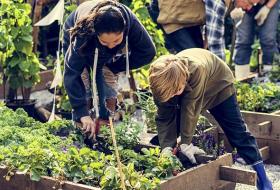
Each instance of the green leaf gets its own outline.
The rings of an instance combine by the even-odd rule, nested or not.
[[[19,66],[21,70],[21,71],[26,72],[28,72],[28,70],[30,66],[30,65],[29,61],[25,60],[26,61],[22,61],[19,65]]]
[[[31,42],[31,44],[33,39],[31,35],[24,35],[26,36],[21,36],[20,39],[27,42]]]
[[[31,169],[30,174],[30,179],[34,181],[40,181],[41,176],[38,171]]]

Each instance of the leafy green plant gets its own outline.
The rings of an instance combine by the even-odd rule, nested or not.
[[[140,135],[143,130],[143,126],[138,122],[134,120],[129,116],[131,115],[125,115],[123,121],[115,126],[116,140],[118,142],[118,146],[122,146],[120,147],[125,148],[131,149],[133,148],[138,144],[139,144],[140,139]],[[105,140],[107,142],[111,145],[112,145],[112,141],[110,129],[107,127],[103,126],[101,129],[101,133]]]
[[[273,83],[268,82],[266,83],[260,83],[250,84],[252,85],[245,83],[238,83],[236,84],[237,94],[237,100],[241,109],[244,110],[248,111],[267,112],[272,112],[277,110],[280,109],[280,87]]]
[[[75,136],[75,132],[66,137],[61,137],[55,136],[56,132],[65,127],[64,124],[69,125],[69,121],[58,121],[51,123],[43,124],[32,119],[28,120],[27,114],[21,109],[16,112],[2,105],[0,107],[0,115],[5,114],[6,118],[0,118],[0,165],[4,165],[8,167],[8,174],[5,176],[8,181],[17,170],[29,174],[31,179],[38,181],[42,175],[46,175],[54,177],[59,180],[70,180],[76,182],[98,187],[102,189],[120,189],[119,174],[116,164],[116,160],[114,155],[107,155],[90,149],[85,147],[77,148],[74,144]],[[175,160],[167,156],[159,156],[159,148],[154,149],[143,150],[143,154],[139,154],[131,150],[125,149],[121,149],[122,162],[124,163],[123,168],[126,180],[126,188],[131,190],[138,189],[152,190],[157,188],[160,181],[158,177],[164,178],[171,175],[172,168],[182,168],[176,165]],[[140,160],[135,168],[134,166],[138,157]],[[28,122],[21,126],[23,120]],[[16,118],[16,115],[20,115],[22,118]],[[125,152],[130,152],[130,154],[125,154]],[[12,124],[9,122],[15,120]],[[71,126],[67,126],[74,130]]]
[[[159,185],[160,181],[159,179],[155,177],[151,179],[149,179],[141,174],[141,173],[136,171],[133,163],[130,163],[126,166],[122,166],[125,177],[125,183],[126,189],[131,190],[144,190],[157,189]],[[116,167],[110,166],[105,169],[105,174],[101,179],[100,186],[101,184],[101,189],[108,190],[121,190],[120,180],[119,173]]]
[[[254,70],[256,70],[258,66],[258,59],[260,46],[260,42],[259,40],[255,40],[254,44],[251,46],[252,50],[251,56],[250,59],[250,67]]]
[[[157,28],[155,23],[152,20],[148,12],[146,5],[150,3],[150,0],[132,0],[132,2],[130,5],[131,10],[132,10],[151,36],[156,47],[157,51],[157,56],[163,55],[168,53],[168,52],[165,47],[164,42],[163,32],[159,29]]]
[[[151,97],[151,92],[147,91],[148,92],[138,92],[136,93],[138,97],[138,103],[137,103],[142,110],[144,115],[144,122],[147,128],[147,132],[152,133],[156,133],[157,131],[156,123],[155,119],[157,111],[157,107],[154,102],[152,95]]]
[[[280,81],[280,54],[274,54],[273,64],[272,65],[272,69],[269,75],[269,77],[270,81],[275,82],[276,82]]]
[[[7,1],[9,0],[1,0],[0,15],[1,20],[0,27],[0,62],[2,69],[3,74],[2,78],[4,82],[7,81],[10,87],[15,90],[19,88],[23,89],[24,88],[30,88],[40,80],[39,75],[40,67],[44,68],[40,63],[36,55],[32,51],[32,29],[31,20],[29,16],[31,9],[30,5],[21,0]]]

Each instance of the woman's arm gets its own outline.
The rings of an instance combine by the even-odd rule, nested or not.
[[[76,39],[73,44],[69,46],[68,50],[66,52],[64,62],[65,64],[64,69],[65,67],[64,76],[64,82],[65,88],[69,97],[70,102],[73,109],[73,118],[75,121],[79,121],[81,117],[89,115],[87,107],[86,94],[84,84],[81,78],[81,74],[86,65],[87,61],[86,57],[82,56],[79,55],[78,51],[78,47],[80,47],[80,43],[81,41]]]

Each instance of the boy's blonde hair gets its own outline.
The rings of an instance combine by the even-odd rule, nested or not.
[[[164,55],[159,58],[152,63],[149,70],[149,81],[151,90],[154,96],[157,99],[162,102],[166,102],[167,101],[171,98],[177,93],[178,93],[180,89],[186,82],[189,76],[189,73],[186,64],[186,60],[179,59],[179,58],[174,55]]]

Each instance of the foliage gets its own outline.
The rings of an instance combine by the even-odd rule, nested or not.
[[[168,53],[165,47],[163,33],[160,29],[158,29],[156,25],[152,20],[148,12],[146,5],[150,3],[150,0],[132,0],[132,2],[130,6],[131,10],[135,13],[136,16],[144,26],[152,38],[157,50],[157,57],[161,55],[164,55]]]
[[[258,66],[258,59],[260,46],[260,42],[259,40],[255,40],[254,44],[251,46],[252,50],[251,56],[250,59],[250,67],[254,70],[256,70]]]
[[[225,48],[225,52],[226,62],[228,66],[229,66],[231,70],[234,70],[234,63],[233,60],[231,64],[230,62],[230,58],[231,54],[230,50],[226,49]]]
[[[149,179],[141,174],[141,173],[136,171],[133,163],[129,163],[127,164],[129,165],[121,167],[123,168],[123,172],[125,176],[125,181],[126,189],[131,190],[144,190],[157,189],[160,181],[159,179],[155,177],[156,178]],[[101,184],[101,189],[108,190],[121,190],[120,180],[119,173],[116,167],[115,167],[110,166],[105,169],[105,174],[106,175],[102,176],[100,184]]]
[[[138,102],[139,108],[140,106],[142,110],[144,115],[144,122],[147,127],[147,131],[151,133],[156,133],[156,124],[155,119],[157,111],[157,107],[154,102],[152,95],[151,97],[151,92],[147,91],[148,92],[138,92],[136,93],[138,97]]]
[[[79,134],[75,130],[69,121],[57,121],[50,123],[41,123],[31,118],[20,108],[15,112],[1,104],[0,109],[0,165],[6,165],[9,171],[5,177],[8,181],[16,170],[18,170],[30,175],[30,179],[38,181],[42,175],[52,176],[58,179],[69,180],[93,186],[101,187],[101,189],[116,189],[120,190],[120,182],[119,173],[114,155],[108,155],[86,148],[84,144],[76,139],[80,139]],[[128,149],[120,149],[121,156],[126,183],[126,189],[152,190],[158,187],[161,178],[163,179],[172,175],[174,170],[181,171],[182,167],[176,158],[165,155],[160,155],[160,148],[154,149],[143,149],[141,154]],[[68,128],[70,132],[68,136],[60,137],[55,135],[64,128]],[[125,126],[136,127],[132,124],[129,124],[129,119]],[[119,134],[128,135],[126,127],[125,134],[118,132]],[[128,142],[132,147],[132,138]],[[80,146],[76,145],[80,142]]]
[[[168,54],[168,52],[166,48],[165,47],[165,43],[163,34],[162,30],[158,29],[156,23],[153,22],[149,14],[148,10],[146,6],[147,5],[149,4],[151,0],[132,0],[132,2],[130,5],[131,10],[132,10],[148,32],[152,38],[156,48],[157,52],[156,57],[154,58],[160,57],[159,56]],[[149,86],[147,78],[148,74],[148,66],[145,66],[138,70],[134,73],[136,79],[140,86],[140,88],[147,89],[148,85]]]
[[[116,140],[118,142],[118,146],[120,146],[123,148],[131,149],[137,145],[138,144],[139,144],[140,139],[139,135],[140,135],[143,129],[143,126],[138,122],[134,120],[129,116],[131,115],[125,115],[123,121],[115,126]],[[113,142],[112,141],[110,129],[107,127],[102,127],[101,129],[101,133],[103,136],[105,141],[112,145]]]
[[[36,55],[32,51],[32,29],[31,20],[29,16],[31,9],[30,5],[26,3],[22,0],[1,0],[0,15],[1,19],[0,28],[0,62],[3,69],[4,79],[8,81],[10,87],[14,89],[21,87],[32,87],[35,83],[39,82],[39,72],[41,65]]]
[[[280,109],[280,87],[273,83],[260,83],[250,84],[252,85],[245,83],[238,83],[236,84],[237,92],[237,100],[241,109],[244,110],[248,111],[267,112],[272,112],[277,110]]]
[[[149,76],[149,72],[148,68],[144,68],[140,69],[133,73],[135,74],[133,75],[136,81],[137,81],[138,87],[139,89],[143,89],[144,90],[149,89],[149,82],[148,80]]]
[[[274,54],[273,64],[272,65],[272,69],[269,75],[269,77],[270,81],[275,82],[279,82],[280,80],[280,54]]]
[[[157,146],[157,148],[149,148],[151,149],[144,148],[140,151],[143,153],[139,155],[132,150],[126,149],[125,150],[121,150],[121,156],[125,163],[133,163],[136,169],[137,170],[141,170],[141,169],[145,171],[144,174],[146,177],[151,178],[157,177],[161,179],[164,179],[173,175],[175,171],[179,172],[183,170],[182,164],[180,163],[178,159],[175,155],[166,153],[167,154],[160,154],[160,150]]]

